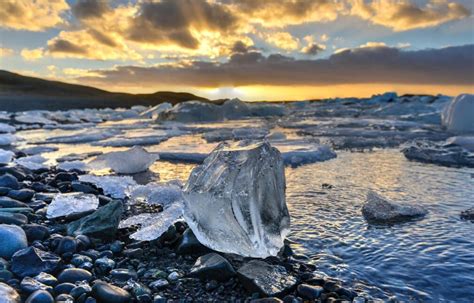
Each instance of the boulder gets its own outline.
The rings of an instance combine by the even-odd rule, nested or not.
[[[69,223],[67,227],[67,233],[74,236],[81,235],[85,235],[98,238],[109,239],[114,237],[120,221],[123,210],[123,206],[121,200],[115,200],[98,209],[93,213],[73,222]]]
[[[474,207],[473,207],[461,212],[461,219],[474,221]]]
[[[257,260],[252,260],[241,267],[237,272],[239,280],[250,293],[257,292],[264,296],[279,296],[290,291],[295,287],[296,287],[297,279],[286,271],[285,267],[278,265],[271,265],[263,261]]]
[[[290,219],[285,200],[285,181],[283,161],[280,152],[267,142],[263,142],[251,144],[242,141],[231,144],[221,143],[206,159],[203,164],[193,170],[184,189],[185,208],[184,213],[186,221],[200,242],[213,250],[245,256],[263,258],[276,255],[283,246],[283,242],[289,231]]]
[[[374,192],[370,191],[367,196],[367,201],[362,208],[362,212],[367,221],[377,223],[392,223],[401,222],[425,216],[429,212],[419,205],[409,205],[390,201],[380,196]]]
[[[210,253],[205,255],[198,258],[187,276],[196,277],[203,280],[207,280],[226,281],[235,275],[235,271],[231,264],[223,257],[216,253]]]
[[[22,228],[16,225],[12,225],[0,224],[0,257],[6,258],[10,258],[16,252],[27,247],[27,240],[26,235]]]

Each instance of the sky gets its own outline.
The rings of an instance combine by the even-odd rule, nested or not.
[[[297,100],[338,97],[364,97],[393,90],[400,93],[456,95],[460,93],[474,93],[474,0],[266,0],[45,0],[2,0],[0,7],[0,69],[38,77],[93,86],[113,91],[137,93],[150,93],[163,90],[191,92],[212,99],[236,97],[245,100]]]

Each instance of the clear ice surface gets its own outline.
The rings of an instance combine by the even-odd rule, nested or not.
[[[0,123],[0,133],[12,133],[16,131],[15,127],[12,126],[8,124],[4,123]]]
[[[100,155],[88,163],[89,168],[94,169],[102,169],[109,168],[117,173],[126,174],[132,174],[145,171],[160,157],[156,154],[152,154],[148,152],[142,147],[138,146],[134,146],[133,148],[123,151],[112,152]]]
[[[0,164],[7,164],[11,162],[15,154],[11,151],[0,149]]]
[[[40,155],[34,155],[32,156],[28,156],[19,158],[14,161],[16,164],[27,168],[31,170],[47,169],[50,166],[46,163],[47,159]]]
[[[203,164],[193,170],[184,188],[184,199],[185,203],[184,216],[186,221],[200,242],[204,245],[221,252],[238,254],[244,256],[263,258],[276,255],[283,246],[283,241],[288,233],[290,226],[290,219],[285,199],[285,180],[283,160],[279,151],[267,142],[251,143],[241,141],[232,144],[222,143],[207,157]]]
[[[145,185],[140,185],[133,187],[129,188],[127,194],[129,197],[129,203],[135,203],[139,202],[153,204],[160,204],[165,207],[183,199],[182,196],[182,190],[179,184],[175,182],[171,181],[166,183],[149,183]]]
[[[65,194],[58,194],[54,197],[52,201],[48,206],[46,215],[49,219],[54,218],[66,216],[77,213],[81,213],[97,209],[99,205],[99,201],[97,197],[92,194],[76,193],[67,193]]]
[[[136,181],[130,176],[106,176],[84,175],[80,175],[78,179],[82,182],[86,182],[94,184],[98,187],[103,189],[104,193],[118,199],[124,199],[127,195],[126,193],[129,187],[132,187],[137,185]]]
[[[18,138],[14,135],[8,133],[6,134],[0,134],[0,146],[4,146],[11,145],[16,142],[17,142]]]

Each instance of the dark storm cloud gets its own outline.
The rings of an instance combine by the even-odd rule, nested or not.
[[[230,30],[236,25],[237,20],[228,9],[222,5],[214,3],[209,3],[203,0],[164,0],[160,2],[146,2],[141,5],[140,12],[133,20],[128,35],[131,40],[148,43],[172,43],[187,48],[194,49],[199,46],[199,41],[192,34],[191,29],[216,31],[223,32]]]
[[[72,7],[72,11],[75,17],[79,19],[97,18],[101,16],[110,9],[108,4],[108,0],[78,0],[76,4]]]
[[[48,51],[52,53],[63,53],[82,54],[86,54],[87,52],[86,50],[77,45],[66,40],[60,39],[55,39],[49,44],[48,45]]]
[[[251,52],[243,54],[234,54],[227,63],[196,62],[190,66],[184,67],[143,67],[125,66],[110,70],[102,70],[96,71],[104,78],[83,78],[94,83],[134,84],[156,84],[183,85],[213,87],[218,86],[269,85],[321,85],[366,83],[417,84],[469,85],[474,84],[472,73],[474,69],[474,45],[467,45],[440,49],[430,49],[415,51],[404,51],[396,48],[384,47],[360,48],[343,51],[333,55],[326,59],[314,60],[299,60],[280,55],[271,55],[267,57],[258,52]]]
[[[309,45],[303,49],[303,53],[304,53],[307,55],[314,56],[325,50],[326,49],[322,46],[314,43]]]

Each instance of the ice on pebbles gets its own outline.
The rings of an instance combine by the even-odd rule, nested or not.
[[[129,197],[131,203],[138,202],[142,202],[152,204],[160,204],[164,206],[170,205],[174,203],[182,200],[182,190],[180,185],[175,182],[171,181],[166,183],[149,183],[145,185],[140,185],[130,188],[127,193]]]
[[[0,149],[0,164],[7,164],[11,162],[15,154],[12,151]]]
[[[123,151],[112,152],[100,155],[87,164],[92,169],[102,169],[109,168],[117,173],[126,174],[132,174],[145,171],[159,158],[158,154],[154,154],[147,152],[143,147],[135,146],[133,148]]]
[[[50,167],[47,163],[46,164],[47,159],[40,155],[32,155],[34,156],[29,156],[18,158],[14,161],[16,164],[22,166],[31,170],[35,170],[46,169]]]
[[[232,144],[222,143],[207,157],[203,164],[193,170],[184,188],[184,197],[185,205],[184,214],[186,221],[200,242],[206,246],[221,252],[238,254],[244,256],[263,258],[276,255],[283,246],[283,242],[290,229],[290,219],[285,200],[285,180],[283,160],[279,151],[267,142],[252,143],[244,142],[237,142]]]
[[[5,146],[12,145],[12,144],[17,142],[18,140],[18,138],[14,135],[8,133],[6,134],[0,134],[0,146]]]
[[[60,162],[57,166],[57,168],[62,170],[69,171],[74,170],[85,171],[89,171],[89,168],[86,163],[85,163],[81,161],[63,161],[65,162]]]
[[[53,218],[63,217],[75,214],[86,213],[97,209],[99,205],[99,201],[97,197],[92,194],[76,193],[68,193],[64,194],[59,194],[54,197],[52,201],[48,206],[46,214],[48,218],[52,219]]]
[[[445,128],[451,132],[462,133],[474,133],[474,95],[470,94],[461,94],[455,98],[447,105],[442,113],[442,123]]]
[[[126,226],[137,225],[137,224],[142,226],[142,228],[130,235],[130,238],[141,241],[150,241],[159,238],[162,234],[166,232],[171,225],[182,217],[183,213],[183,207],[182,202],[178,202],[173,204],[159,213],[146,215],[149,217],[143,216],[139,217],[135,216],[128,219],[122,222],[119,226],[119,228],[123,228]]]
[[[129,187],[136,186],[137,184],[135,180],[130,176],[106,176],[84,175],[80,175],[78,179],[82,182],[92,183],[103,190],[105,194],[112,196],[113,198],[124,199],[127,195],[126,193]]]
[[[15,127],[12,126],[8,124],[4,123],[0,123],[0,133],[12,133],[16,131]]]

